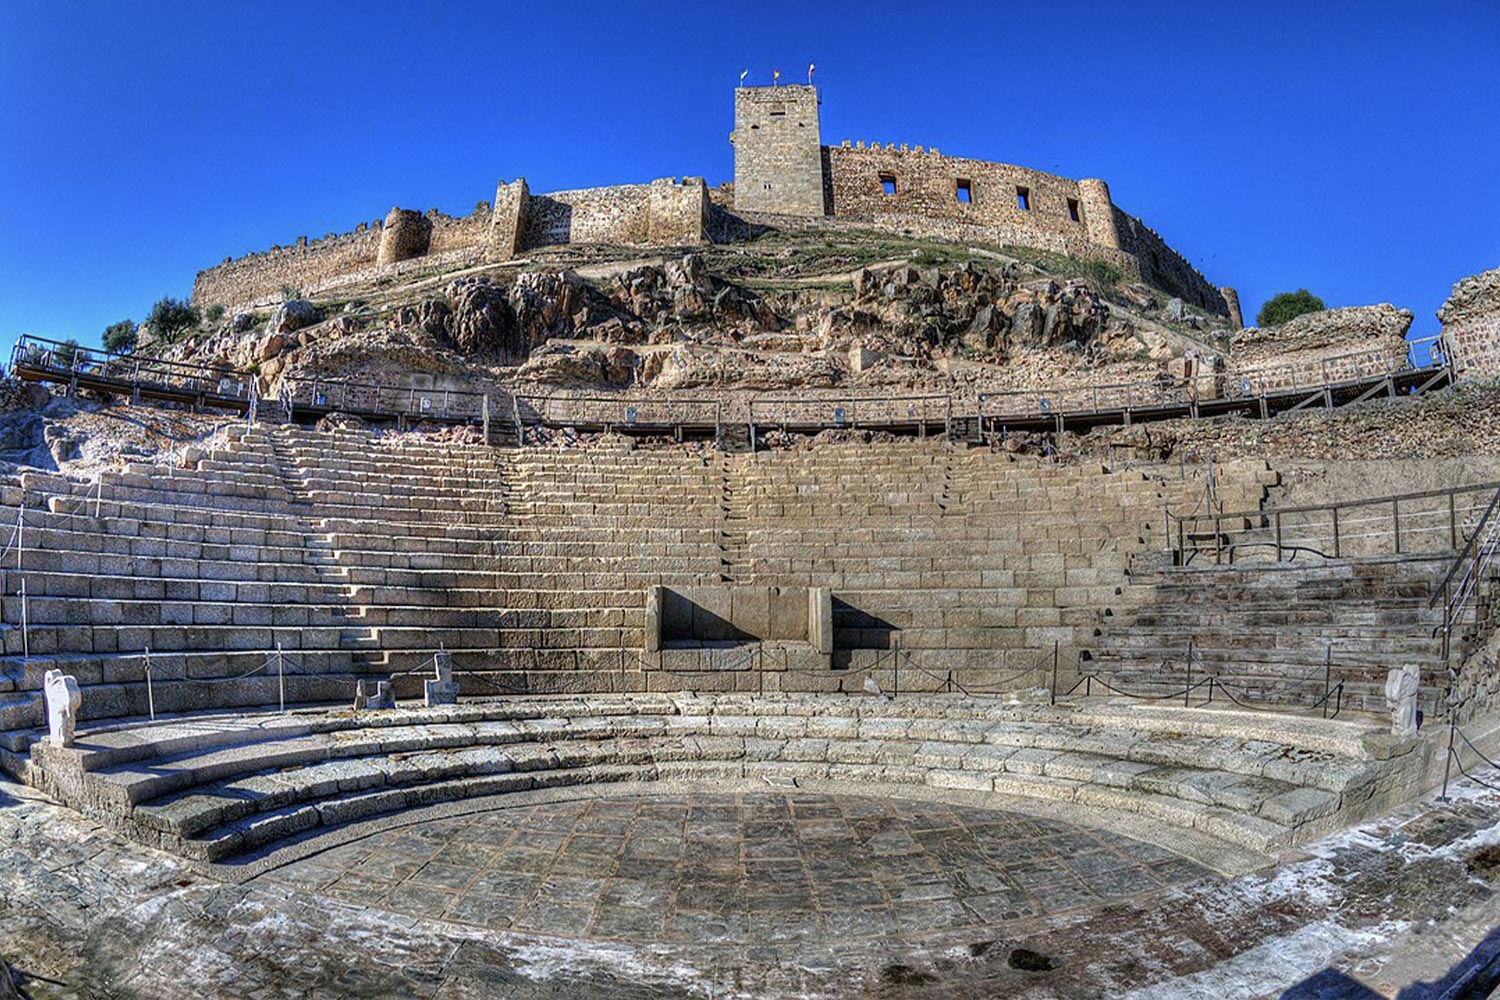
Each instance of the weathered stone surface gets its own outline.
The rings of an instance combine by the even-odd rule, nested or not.
[[[305,300],[291,299],[281,303],[272,314],[267,323],[266,330],[268,337],[293,333],[321,319],[321,314],[317,307]]]
[[[1276,327],[1242,329],[1232,337],[1232,350],[1239,359],[1247,359],[1252,352],[1259,354],[1272,350],[1279,352],[1317,348],[1352,347],[1367,342],[1385,342],[1402,341],[1414,318],[1409,310],[1399,309],[1388,303],[1374,305],[1339,308],[1305,314]]]
[[[1500,376],[1500,268],[1468,277],[1455,284],[1450,297],[1437,314],[1443,325],[1443,337],[1445,348],[1456,368],[1484,377]]]
[[[484,354],[508,361],[524,360],[528,346],[521,337],[514,312],[503,289],[482,280],[461,279],[448,285],[447,297],[452,306],[451,335],[454,343],[460,352],[467,355]]]

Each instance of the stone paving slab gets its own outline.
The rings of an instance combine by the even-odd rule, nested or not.
[[[22,980],[36,997],[270,998],[279,997],[551,998],[577,1000],[658,997],[1074,998],[1268,1000],[1291,988],[1336,987],[1353,996],[1421,995],[1475,953],[1499,921],[1500,792],[1464,781],[1446,804],[1427,800],[1314,845],[1276,870],[1230,878],[1190,876],[1139,896],[1123,881],[1111,901],[1028,918],[1020,906],[1074,880],[1164,864],[1161,849],[1135,847],[1125,868],[1097,868],[1072,831],[1052,834],[1057,863],[1026,868],[1025,837],[994,838],[983,864],[970,864],[943,832],[983,828],[963,806],[911,808],[864,872],[811,884],[812,908],[822,908],[821,940],[811,943],[771,909],[744,941],[753,904],[802,898],[806,867],[793,879],[786,858],[740,856],[745,874],[729,893],[728,855],[712,845],[744,842],[753,823],[794,832],[807,857],[840,858],[816,853],[824,830],[884,823],[897,807],[880,797],[761,791],[765,806],[722,792],[717,803],[686,794],[534,807],[529,824],[494,825],[469,818],[466,837],[445,836],[443,821],[415,825],[399,833],[411,843],[362,862],[369,892],[405,886],[406,913],[363,905],[306,884],[286,885],[266,876],[238,886],[202,876],[171,856],[132,845],[19,786],[0,784],[0,953],[18,968],[68,985]],[[447,897],[519,901],[529,884],[547,885],[552,934],[489,927],[499,911],[487,903],[456,904]],[[668,853],[674,876],[721,888],[701,894],[704,906],[653,914]],[[915,861],[902,866],[900,903],[881,877],[886,859],[936,858],[938,879],[921,878]],[[325,851],[325,867],[304,859],[307,880],[351,878],[352,861]],[[681,839],[631,845],[638,824],[674,826]],[[955,901],[987,924],[940,929]],[[595,846],[617,845],[614,873],[599,884]],[[620,934],[610,941],[562,937],[582,924],[588,926]],[[841,913],[886,907],[892,913],[850,927]],[[702,848],[683,850],[689,828]],[[443,916],[419,916],[442,902]],[[1069,901],[1059,889],[1049,905]]]
[[[832,943],[992,928],[1013,920],[1102,905],[1209,875],[1208,870],[1170,852],[1108,831],[975,806],[799,792],[656,794],[632,798],[571,800],[504,809],[379,833],[273,870],[263,878],[372,908],[517,932],[639,943],[753,945],[795,937],[804,945],[826,938]]]

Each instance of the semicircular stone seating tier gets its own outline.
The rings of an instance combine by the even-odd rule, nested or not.
[[[361,431],[319,432],[275,425],[229,432],[173,467],[133,463],[88,482],[30,471],[0,491],[0,517],[23,519],[22,539],[4,560],[4,651],[0,659],[0,752],[21,752],[43,720],[40,688],[45,671],[57,668],[79,679],[84,720],[229,707],[350,700],[355,678],[395,678],[397,694],[414,697],[437,649],[450,651],[464,694],[701,689],[837,690],[858,671],[874,669],[897,643],[916,668],[902,672],[904,688],[1027,686],[1041,681],[1056,647],[1067,657],[1092,640],[1101,620],[1142,598],[1128,573],[1131,555],[1160,545],[1162,506],[1202,493],[1201,479],[1061,466],[928,442],[732,455],[665,449],[504,450]],[[832,654],[824,660],[785,646],[754,670],[722,670],[723,650],[651,647],[646,607],[652,587],[736,590],[819,587],[832,589]],[[1224,502],[1254,506],[1275,476],[1260,462],[1218,470]]]
[[[52,795],[143,843],[201,862],[248,864],[298,838],[330,833],[405,810],[554,788],[625,782],[762,778],[785,787],[813,781],[981,794],[993,805],[1041,800],[1099,815],[1129,816],[1145,822],[1167,846],[1184,838],[1221,847],[1220,857],[1259,858],[1387,807],[1427,782],[1434,758],[1423,740],[1393,738],[1370,723],[1203,709],[1166,709],[1107,703],[1060,707],[941,695],[893,701],[882,697],[798,694],[517,697],[440,708],[358,713],[307,709],[288,714],[201,715],[84,729],[73,747],[35,746],[31,777]]]

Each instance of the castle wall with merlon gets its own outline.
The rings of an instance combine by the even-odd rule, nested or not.
[[[227,261],[197,274],[192,299],[199,306],[253,307],[276,301],[287,291],[305,293],[337,278],[354,276],[367,269],[416,261],[456,258],[468,262],[509,259],[527,248],[562,243],[604,242],[626,244],[689,246],[707,242],[709,198],[703,178],[666,178],[648,183],[531,195],[523,179],[498,186],[494,206],[481,202],[472,215],[458,219],[435,211],[424,214],[394,207],[384,221],[361,225],[355,232],[312,241],[302,238],[294,245]]]
[[[914,236],[1034,248],[1109,263],[1127,280],[1142,280],[1197,306],[1239,322],[1232,289],[1218,289],[1153,230],[1115,205],[1104,180],[1073,180],[1016,165],[941,155],[936,149],[889,144],[821,145],[818,90],[813,86],[736,87],[732,203],[720,206],[747,221],[762,216],[811,227],[853,224]],[[685,247],[709,241],[711,231],[732,235],[739,226],[710,225],[711,200],[703,178],[692,177],[531,195],[524,179],[498,185],[494,201],[464,218],[393,208],[385,220],[349,233],[251,255],[199,272],[192,297],[196,305],[254,306],[274,301],[285,290],[305,291],[360,274],[367,269],[430,261],[503,261],[538,246],[589,242]]]

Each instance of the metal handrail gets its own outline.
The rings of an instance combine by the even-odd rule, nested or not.
[[[225,368],[159,359],[133,354],[116,353],[59,342],[24,333],[13,347],[10,369],[24,368],[74,376],[92,374],[137,385],[146,384],[169,385],[199,394],[238,401],[249,398],[248,380],[242,374]]]
[[[389,413],[399,415],[478,418],[482,415],[489,393],[470,390],[428,389],[316,377],[288,377],[283,380],[282,402],[286,406],[302,405],[333,411]],[[440,405],[433,406],[434,399],[440,399]]]
[[[700,423],[711,423],[716,427],[722,423],[723,399],[700,397],[657,397],[634,395],[582,394],[517,394],[514,398],[514,412],[517,425],[577,422],[607,425],[677,425],[689,422],[671,411],[696,411]],[[576,415],[579,408],[592,406],[600,407],[592,414]],[[665,409],[670,415],[666,420],[656,416]]]
[[[1500,501],[1500,484],[1496,484],[1495,493],[1475,529],[1468,537],[1462,549],[1455,558],[1440,584],[1435,589],[1429,600],[1429,608],[1435,604],[1439,595],[1447,593],[1453,579],[1468,558],[1478,541],[1490,527],[1491,520]],[[1477,561],[1470,565],[1470,570],[1465,577],[1466,581],[1473,572],[1473,566],[1477,565]],[[1493,545],[1492,541],[1485,543]]]
[[[1409,506],[1416,501],[1445,498],[1449,547],[1458,547],[1460,532],[1458,497],[1500,491],[1500,481],[1478,484],[1289,507],[1262,508],[1181,515],[1165,509],[1164,522],[1170,540],[1174,520],[1177,536],[1173,550],[1184,565],[1189,558],[1188,535],[1211,525],[1214,538],[1211,548],[1219,562],[1227,551],[1232,561],[1234,550],[1249,546],[1276,546],[1278,562],[1283,551],[1314,551],[1328,559],[1329,553],[1306,545],[1283,541],[1283,524],[1286,519],[1298,515],[1325,514],[1329,516],[1332,535],[1332,558],[1341,558],[1345,539],[1385,536],[1384,532],[1350,533],[1347,528],[1351,520],[1346,517],[1341,525],[1340,512],[1387,506],[1391,509],[1389,537],[1394,540],[1396,554],[1402,554],[1402,503],[1408,504],[1407,519],[1413,516]],[[1224,542],[1224,523],[1238,520],[1260,522],[1274,531],[1274,541]],[[1405,530],[1408,535],[1438,529],[1420,524]],[[1196,555],[1204,547],[1194,546],[1191,554]],[[1434,511],[1426,510],[1417,513],[1431,517]],[[1477,508],[1464,507],[1465,515]]]
[[[1379,361],[1379,365],[1358,368],[1356,378],[1445,367],[1446,361],[1417,365],[1415,347],[1429,343],[1441,348],[1441,335],[1408,342],[1406,365],[1400,369],[1391,369],[1389,352],[1374,348],[1319,359],[1321,379],[1298,381],[1298,373],[1305,371],[1308,363],[1289,363],[1251,368],[1236,372],[1218,372],[1178,378],[1163,374],[1155,378],[1128,382],[1055,386],[1034,390],[1009,390],[980,393],[977,399],[979,417],[1057,416],[1067,412],[1099,412],[1106,409],[1131,409],[1153,405],[1222,399],[1252,399],[1277,390],[1311,391],[1339,384],[1329,373],[1352,359]],[[1037,400],[1034,406],[991,413],[986,410],[988,400],[1019,398]],[[1064,405],[1069,397],[1085,396],[1089,405],[1071,408]]]
[[[1232,685],[1225,682],[1218,674],[1207,673],[1199,680],[1193,681],[1193,665],[1195,656],[1201,660],[1191,639],[1186,649],[1185,662],[1187,673],[1182,687],[1160,694],[1147,694],[1123,689],[1105,680],[1098,670],[1082,673],[1067,691],[1058,692],[1054,676],[1052,702],[1074,695],[1081,686],[1085,689],[1083,697],[1092,697],[1092,686],[1096,684],[1119,696],[1142,701],[1161,701],[1183,699],[1183,707],[1190,707],[1193,692],[1207,687],[1207,694],[1204,704],[1211,704],[1216,687],[1234,704],[1251,711],[1279,712],[1285,709],[1285,705],[1257,703],[1246,689],[1237,696]],[[1324,675],[1324,694],[1305,708],[1309,710],[1321,709],[1324,718],[1337,718],[1341,712],[1345,681],[1332,681],[1332,653],[1329,645],[1325,650],[1325,662],[1321,670]],[[1291,686],[1295,687],[1312,678],[1320,669],[1315,669],[1291,681]],[[1165,668],[1174,661],[1165,657],[1158,666]],[[1331,702],[1335,706],[1331,715],[1327,709]]]
[[[24,333],[12,349],[11,366],[75,377],[92,374],[134,386],[159,385],[205,396],[249,404],[256,396],[253,377],[226,368],[83,348]],[[331,409],[347,408],[352,400],[359,412],[451,418],[480,419],[487,398],[495,393],[463,389],[426,389],[334,378],[288,376],[282,380],[282,405],[300,405]]]

